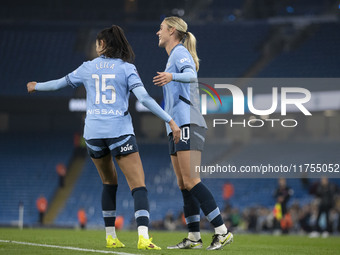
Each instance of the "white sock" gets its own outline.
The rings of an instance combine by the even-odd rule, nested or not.
[[[115,230],[115,227],[105,227],[106,233],[106,238],[108,238],[109,234],[110,236],[111,234],[112,238],[117,238]]]
[[[138,229],[138,236],[142,235],[145,239],[149,239],[148,228],[147,226],[140,226],[136,229]]]
[[[220,226],[215,228],[215,234],[226,234],[228,231],[227,227],[223,224]]]
[[[189,232],[188,235],[188,239],[192,240],[193,241],[197,241],[201,239],[201,237],[200,232]]]

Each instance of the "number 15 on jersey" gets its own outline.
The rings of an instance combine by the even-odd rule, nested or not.
[[[116,99],[116,91],[114,86],[112,85],[106,84],[106,80],[109,79],[113,79],[115,78],[115,74],[105,74],[101,75],[101,80],[100,77],[98,74],[92,74],[92,78],[95,79],[95,88],[96,92],[95,99],[95,104],[100,104],[101,102],[105,104],[111,104],[115,103]],[[107,91],[111,91],[111,97],[107,97],[107,94],[101,94],[106,92]],[[110,98],[112,99],[107,99]]]

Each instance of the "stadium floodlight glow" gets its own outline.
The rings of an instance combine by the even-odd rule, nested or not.
[[[74,99],[74,98],[69,101],[69,111],[74,112],[85,112],[86,110],[86,99]]]

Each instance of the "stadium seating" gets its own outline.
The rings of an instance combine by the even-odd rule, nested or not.
[[[167,144],[140,144],[139,148],[145,172],[150,204],[151,221],[164,219],[165,215],[171,211],[175,216],[182,211],[182,201],[181,194],[177,186],[176,177],[170,164],[170,160],[167,154]],[[326,142],[322,144],[317,143],[293,142],[279,143],[273,142],[271,143],[252,143],[230,159],[219,164],[250,165],[266,162],[274,164],[278,162],[285,164],[311,162],[316,158],[322,158],[324,162],[333,162],[337,159],[339,142]],[[274,192],[277,187],[277,179],[231,179],[225,176],[227,178],[219,179],[204,178],[204,182],[214,194],[217,203],[222,210],[228,202],[241,210],[254,206],[263,206],[271,209],[275,203]],[[55,223],[59,225],[77,225],[77,210],[82,207],[88,212],[88,224],[94,226],[103,226],[100,201],[102,186],[99,176],[92,162],[88,159],[82,175],[76,185],[64,209],[58,217]],[[129,189],[122,172],[118,170],[119,182],[117,197],[117,215],[123,215],[125,219],[125,227],[134,222],[133,215],[133,200]],[[299,201],[300,204],[307,204],[312,198],[300,179],[288,179],[287,183],[294,191],[294,195],[290,202]],[[234,185],[234,195],[226,202],[223,198],[223,185],[228,182]]]
[[[72,135],[66,134],[0,134],[1,145],[0,150],[0,178],[1,182],[0,189],[0,199],[1,203],[0,216],[0,224],[12,224],[18,220],[18,208],[21,201],[24,205],[24,223],[30,225],[38,222],[38,212],[36,208],[36,200],[40,195],[44,195],[48,201],[51,201],[58,186],[58,176],[56,172],[56,165],[61,162],[67,165],[73,150],[73,139]]]
[[[226,77],[235,78],[241,77],[259,57],[261,53],[260,47],[268,35],[269,29],[270,28],[268,24],[259,22],[260,23],[251,23],[213,24],[206,25],[203,27],[193,27],[193,32],[197,38],[198,42],[198,53],[201,60],[201,64],[199,73],[199,77],[217,77],[222,78]],[[209,37],[209,43],[204,43],[207,39]]]
[[[77,44],[81,43],[78,36],[82,28],[75,25],[59,25],[53,24],[48,28],[38,24],[29,26],[3,26],[0,31],[2,60],[0,67],[3,71],[4,82],[0,95],[22,96],[27,94],[25,86],[26,82],[31,80],[44,81],[60,78],[72,71],[87,59],[84,51],[77,50]],[[198,77],[239,77],[258,59],[260,52],[258,48],[266,37],[269,30],[269,25],[262,22],[257,23],[226,24],[200,25],[190,25],[188,30],[194,33],[198,41],[198,54],[201,60],[201,68]],[[167,58],[165,50],[157,47],[158,41],[156,34],[159,28],[159,23],[131,25],[123,26],[136,55],[136,67],[147,89],[152,96],[162,97],[162,89],[153,87],[152,79],[158,71],[164,71]],[[44,93],[43,96],[73,96],[75,92],[72,88],[67,88],[57,92]],[[94,25],[93,30],[97,31],[102,28]],[[214,38],[206,43],[206,38]],[[38,96],[42,94],[34,94]]]
[[[9,95],[14,96],[23,95],[27,95],[26,82],[34,80],[41,82],[60,78],[77,68],[85,59],[84,54],[75,51],[76,45],[77,29],[71,26],[60,26],[51,24],[50,26],[41,25],[21,26],[15,25],[7,26],[1,25],[0,34],[0,50],[3,61],[1,61],[0,66],[2,73],[3,81],[0,95]],[[73,96],[74,90],[70,88],[66,88],[53,94],[44,92],[44,95],[65,96]]]
[[[339,151],[339,142],[309,142],[305,141],[301,142],[292,142],[286,141],[274,142],[265,142],[254,142],[246,146],[238,154],[224,162],[220,165],[232,164],[237,166],[244,165],[258,165],[262,164],[281,165],[299,164],[312,163],[322,163],[337,162]],[[269,207],[273,206],[274,200],[272,195],[277,185],[277,179],[263,179],[233,179],[229,180],[234,184],[235,190],[235,195],[230,201],[232,205],[241,208],[248,207],[254,205],[259,205]],[[301,204],[304,204],[312,198],[308,195],[308,191],[301,181],[301,179],[287,179],[287,185],[291,186],[295,192],[293,199],[290,202],[294,200],[299,200]],[[334,179],[333,181],[340,185],[339,179]],[[311,182],[315,181],[311,178]],[[318,160],[321,162],[314,162]]]
[[[322,14],[328,11],[330,7],[332,1],[304,0],[294,1],[290,0],[292,1],[285,1],[277,4],[277,13],[275,13],[279,16],[283,16],[304,15],[308,16]]]
[[[3,26],[0,33],[1,54],[4,60],[0,64],[5,82],[2,87],[0,95],[26,95],[25,83],[29,80],[43,81],[61,77],[78,67],[86,58],[85,53],[75,49],[78,42],[77,37],[80,28],[70,25],[53,25],[48,29],[40,25],[25,27],[13,26]],[[198,42],[198,54],[201,59],[199,77],[240,77],[259,59],[261,52],[261,46],[268,36],[271,27],[267,22],[244,22],[220,24],[190,25],[189,30],[195,34]],[[258,73],[256,77],[338,77],[339,55],[340,50],[338,42],[340,38],[339,33],[333,33],[340,29],[340,25],[335,23],[321,24],[317,32],[296,48],[284,51],[271,61],[263,70]],[[158,98],[162,96],[162,90],[153,86],[152,79],[156,72],[164,70],[167,56],[164,50],[157,47],[158,40],[156,34],[159,23],[146,24],[124,26],[127,37],[133,47],[136,54],[136,66],[147,89],[151,95]],[[53,93],[44,93],[44,95],[65,96],[73,96],[75,91],[69,88]],[[207,44],[205,38],[213,38]],[[144,64],[147,59],[148,65]]]
[[[0,213],[0,224],[14,223],[18,218],[18,205],[21,200],[25,206],[25,224],[33,224],[37,222],[38,214],[35,205],[36,198],[41,194],[45,195],[48,200],[52,199],[58,183],[55,165],[60,162],[67,162],[72,152],[72,136],[67,134],[41,135],[19,135],[1,135],[0,139],[3,145],[0,149],[0,163],[2,184],[0,188],[0,198],[2,202]],[[274,142],[269,143],[259,142],[252,142],[232,157],[220,162],[219,164],[252,165],[264,163],[273,164],[295,164],[311,162],[315,159],[323,159],[320,163],[329,162],[337,162],[339,151],[339,142]],[[139,148],[146,176],[146,184],[149,192],[151,220],[161,220],[169,211],[175,215],[182,211],[181,194],[177,186],[176,178],[171,166],[166,144],[140,144]],[[69,226],[77,225],[77,211],[80,207],[85,208],[88,215],[88,224],[94,226],[103,226],[101,211],[101,195],[102,185],[98,174],[91,160],[88,158],[82,173],[74,187],[73,191],[64,208],[55,221],[56,225]],[[241,210],[256,205],[272,208],[274,202],[273,193],[277,185],[277,179],[231,179],[226,176],[222,179],[204,179],[204,183],[211,189],[221,210],[225,205],[222,194],[223,185],[228,182],[233,184],[235,192],[228,202]],[[125,217],[126,227],[133,221],[133,200],[128,186],[122,172],[118,169],[119,185],[117,197],[117,214]],[[300,179],[288,179],[287,183],[295,192],[291,202],[298,200],[301,205],[309,202],[312,198]],[[221,145],[216,151],[222,152],[215,157],[220,158],[228,150]],[[206,160],[203,155],[203,161],[207,163],[215,162],[211,155]],[[339,184],[339,180],[333,180]],[[21,147],[24,140],[24,147]]]
[[[321,24],[318,30],[313,36],[302,43],[298,48],[290,50],[284,51],[277,57],[272,60],[256,77],[284,77],[282,78],[299,77],[301,78],[312,77],[326,78],[331,77],[339,77],[339,72],[338,67],[340,64],[340,47],[339,43],[340,38],[340,34],[333,31],[339,31],[340,25],[336,23]]]
[[[76,68],[86,59],[85,53],[75,49],[78,42],[77,37],[79,29],[71,25],[54,25],[49,28],[39,25],[27,27],[3,26],[0,32],[1,55],[4,60],[0,63],[0,67],[3,72],[3,83],[0,96],[19,96],[27,95],[25,85],[27,81],[32,80],[44,81],[62,77]],[[260,47],[267,37],[271,26],[264,22],[241,23],[197,25],[191,25],[188,29],[195,34],[198,42],[198,54],[201,60],[200,65],[199,77],[242,77],[249,67],[257,61],[261,54]],[[258,73],[256,77],[281,77],[285,78],[294,77],[337,77],[340,55],[339,41],[340,37],[339,33],[333,33],[340,29],[340,25],[335,23],[321,24],[317,32],[295,49],[284,51],[271,61],[263,70]],[[157,47],[157,36],[158,24],[142,24],[124,26],[128,39],[132,45],[136,54],[136,66],[149,93],[153,96],[158,98],[162,97],[162,89],[153,87],[152,79],[156,72],[164,70],[167,56],[164,50]],[[67,88],[57,92],[43,93],[44,96],[73,96],[75,92],[72,88]],[[207,44],[205,38],[213,38]],[[147,59],[148,65],[144,64]],[[43,94],[34,94],[38,96]]]

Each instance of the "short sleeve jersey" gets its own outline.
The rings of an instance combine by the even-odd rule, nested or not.
[[[174,120],[179,127],[188,124],[195,124],[202,127],[207,128],[205,121],[199,109],[199,99],[198,86],[197,82],[185,83],[172,81],[163,86],[163,93],[165,104],[164,109]],[[190,53],[182,44],[177,44],[172,50],[168,59],[165,72],[174,73],[182,73],[185,68],[190,68],[197,74],[194,61]],[[171,130],[168,124],[166,125],[168,135],[171,131]]]
[[[131,90],[139,86],[144,86],[134,65],[123,61],[119,59],[108,58],[103,55],[91,61],[85,62],[74,71],[66,76],[67,83],[74,88],[84,85],[86,90],[86,104],[87,106],[84,130],[84,139],[114,138],[129,134],[134,134],[131,116],[128,112],[128,101]]]

